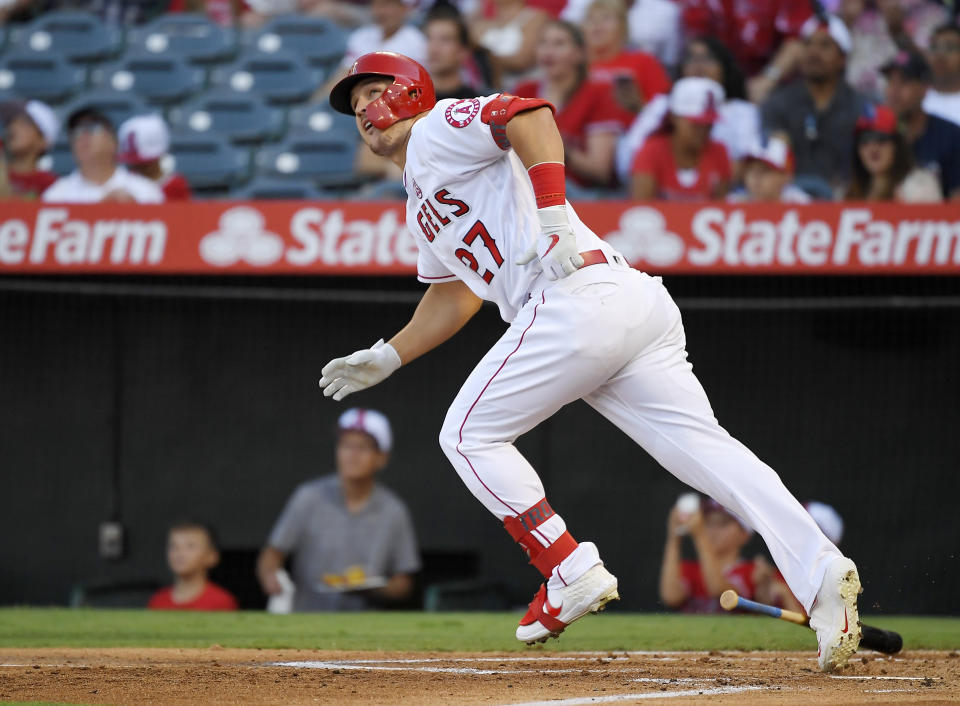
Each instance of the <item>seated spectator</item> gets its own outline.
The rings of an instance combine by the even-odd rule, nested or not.
[[[277,576],[289,554],[293,556],[292,571],[294,585],[293,610],[298,611],[362,610],[408,599],[413,589],[412,575],[421,568],[412,523],[404,503],[389,490],[375,482],[375,476],[386,466],[392,443],[391,428],[385,416],[374,410],[350,409],[339,418],[336,451],[336,473],[306,482],[298,487],[287,503],[258,559],[257,574],[264,591],[272,596],[282,594],[283,588]]]
[[[737,173],[738,166],[751,148],[761,140],[760,113],[756,105],[746,100],[745,80],[731,53],[716,39],[708,37],[693,40],[687,45],[680,69],[681,77],[699,77],[711,79],[724,87],[724,97],[718,108],[718,117],[711,132],[712,139],[724,145]],[[657,96],[647,104],[618,145],[617,152],[617,170],[622,179],[626,179],[634,157],[650,134],[659,128],[668,110],[668,100],[666,96]]]
[[[766,76],[774,85],[786,72],[782,64],[795,52],[795,41],[802,26],[813,13],[811,0],[752,0],[737,2],[717,2],[713,0],[679,0],[683,9],[682,20],[686,35],[693,38],[714,37],[730,49],[746,75],[752,77],[758,74],[765,68],[776,68],[776,75]]]
[[[42,194],[43,201],[57,203],[135,202],[143,203],[159,203],[163,201],[163,193],[157,185],[144,177],[131,173],[117,162],[117,140],[113,125],[105,115],[92,108],[81,108],[68,117],[67,126],[73,156],[78,167],[73,173],[59,179]]]
[[[468,23],[474,44],[489,51],[493,67],[493,78],[495,86],[509,88],[517,81],[529,74],[535,65],[538,42],[542,30],[549,17],[545,12],[527,5],[524,0],[493,0],[480,4]]]
[[[582,186],[611,186],[614,182],[614,156],[617,140],[629,115],[615,102],[609,85],[592,81],[587,77],[585,46],[583,36],[576,26],[561,20],[554,20],[545,25],[537,51],[537,61],[542,77],[540,81],[523,82],[515,87],[514,93],[521,97],[537,97],[545,99],[555,106],[555,119],[564,142],[567,175]]]
[[[912,148],[914,161],[917,166],[930,170],[939,176],[942,192],[948,200],[960,200],[960,126],[944,119],[927,113],[922,107],[931,79],[930,67],[918,52],[899,52],[891,63],[884,67],[887,83],[886,92],[887,104],[894,112],[905,132],[906,140]]]
[[[127,165],[131,172],[138,174],[156,183],[162,190],[166,201],[187,200],[192,196],[188,182],[181,174],[165,171],[162,163],[168,152],[170,141],[169,131],[163,118],[155,114],[131,117],[121,124],[118,137],[120,146],[119,161]]]
[[[932,87],[927,90],[923,105],[925,112],[960,125],[960,27],[953,24],[947,24],[938,28],[933,34],[929,49],[930,63],[932,71]]]
[[[691,201],[724,198],[728,192],[732,176],[731,165],[726,150],[722,144],[710,138],[711,129],[718,116],[716,108],[722,101],[722,88],[713,80],[702,78],[683,78],[675,84],[669,98],[669,111],[661,128],[647,140],[635,157],[632,168],[632,197],[639,200]]]
[[[662,561],[659,586],[660,600],[668,607],[689,613],[722,613],[719,597],[725,590],[732,589],[746,599],[757,599],[756,587],[758,578],[764,586],[764,601],[792,608],[794,604],[783,601],[792,597],[777,570],[764,560],[750,561],[740,555],[752,535],[752,529],[741,519],[712,499],[689,494],[695,501],[691,512],[683,506],[686,495],[671,509],[668,518],[667,537]],[[697,560],[682,560],[681,545],[684,536],[690,536],[697,556]]]
[[[40,198],[41,194],[58,179],[55,173],[38,168],[38,160],[54,145],[59,129],[59,121],[51,108],[40,101],[32,100],[24,104],[18,103],[3,106],[4,126],[1,142],[4,150],[11,198],[32,200]]]
[[[846,200],[892,201],[929,203],[942,201],[942,194],[937,178],[925,169],[915,169],[910,148],[902,133],[898,130],[896,118],[893,112],[885,106],[875,106],[858,121],[856,127],[856,146],[851,184],[846,193]]]
[[[802,27],[803,49],[799,67],[802,79],[777,89],[762,108],[764,128],[770,133],[783,131],[789,138],[795,157],[798,182],[818,182],[826,192],[841,190],[849,178],[851,166],[849,156],[852,151],[855,125],[864,108],[864,99],[844,81],[845,57],[850,48],[849,33],[841,20],[830,15],[826,22],[813,17]]]
[[[239,0],[171,0],[165,12],[172,13],[197,13],[204,14],[209,20],[222,27],[233,27],[238,21],[243,26],[252,27],[259,26],[267,18],[267,14],[256,17],[258,13],[253,8],[257,3],[244,3]]]
[[[167,545],[167,560],[169,568],[174,575],[174,585],[158,590],[148,602],[148,609],[167,610],[231,611],[238,608],[236,599],[228,591],[208,580],[208,574],[219,562],[219,553],[213,530],[199,522],[185,521],[173,525],[169,530]]]
[[[426,63],[426,41],[421,31],[409,23],[411,11],[416,4],[416,0],[371,0],[370,8],[371,22],[353,31],[348,38],[346,51],[341,63],[341,71],[331,83],[337,82],[360,56],[375,51],[390,51],[403,54],[422,64]]]
[[[655,57],[642,51],[628,51],[626,47],[628,27],[626,7],[622,0],[594,0],[589,7],[582,25],[589,64],[589,76],[591,80],[608,83],[612,86],[619,103],[633,114],[656,95],[668,93],[670,89],[670,81],[662,67]]]
[[[442,6],[433,10],[428,14],[423,29],[427,42],[427,67],[432,78],[437,100],[452,98],[471,98],[481,95],[487,95],[490,91],[485,87],[473,60],[468,28],[456,9],[450,6]]]
[[[744,188],[733,193],[728,197],[728,201],[735,203],[755,202],[768,203],[808,203],[811,199],[804,191],[792,183],[794,172],[794,159],[787,139],[783,136],[772,136],[764,142],[759,142],[747,153],[743,173]]]
[[[682,46],[681,11],[680,5],[672,0],[635,0],[627,5],[628,44],[638,50],[652,55],[658,59],[662,65],[672,69],[678,63]],[[592,0],[569,0],[561,15],[562,19],[578,24],[583,22]]]

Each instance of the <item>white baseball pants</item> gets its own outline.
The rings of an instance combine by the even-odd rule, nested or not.
[[[720,426],[686,356],[684,331],[679,310],[660,280],[624,266],[603,264],[586,267],[532,295],[500,340],[494,345],[468,377],[447,413],[440,436],[441,446],[468,488],[499,519],[520,514],[546,496],[540,477],[512,443],[566,404],[581,398],[626,433],[678,479],[710,496],[745,519],[764,539],[789,588],[809,612],[830,561],[842,555],[783,484],[776,472]],[[547,546],[567,529],[559,513],[533,532]]]

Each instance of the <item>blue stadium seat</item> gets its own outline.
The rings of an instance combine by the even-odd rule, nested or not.
[[[137,50],[118,61],[93,68],[91,78],[94,85],[123,92],[131,92],[142,97],[152,104],[163,105],[180,101],[200,91],[205,86],[205,72],[203,68],[188,63],[180,57],[145,53],[141,50]]]
[[[72,61],[85,62],[98,61],[118,54],[123,46],[123,35],[119,28],[108,24],[92,13],[69,11],[43,13],[26,26],[16,32],[16,45],[21,50],[47,55],[54,54]]]
[[[267,177],[256,177],[248,185],[232,191],[229,196],[236,199],[251,200],[269,199],[274,200],[338,200],[342,198],[340,195],[318,188],[309,182],[303,181],[272,179]]]
[[[264,28],[245,36],[244,45],[264,53],[283,51],[302,57],[312,66],[329,69],[339,63],[345,52],[348,33],[333,22],[323,18],[298,15],[284,15],[273,18]]]
[[[333,131],[325,134],[299,133],[289,135],[278,145],[261,148],[256,157],[258,173],[276,178],[293,178],[308,179],[321,185],[333,186],[356,182],[357,178],[353,173],[353,169],[357,143],[352,136],[341,131]]]
[[[68,174],[75,168],[75,164],[68,139],[64,131],[61,131],[53,147],[41,159],[40,164],[41,168],[52,171],[61,176]]]
[[[324,100],[323,102],[298,106],[290,110],[287,117],[288,127],[291,132],[304,132],[325,133],[333,130],[346,132],[352,129],[356,133],[355,122],[354,118],[335,111],[331,108],[328,101]],[[359,135],[355,134],[355,138],[359,140]]]
[[[255,142],[279,138],[285,129],[282,109],[266,105],[260,96],[220,89],[205,93],[170,111],[170,121],[172,126],[185,133],[222,135],[235,142]]]
[[[304,60],[292,54],[284,52],[266,53],[256,51],[244,54],[229,65],[215,68],[211,73],[211,82],[215,85],[231,88],[236,91],[257,93],[274,103],[288,103],[306,100],[323,81],[323,71],[308,66]]]
[[[35,98],[55,105],[68,98],[83,88],[86,82],[86,68],[72,64],[62,57],[51,54],[47,55],[15,50],[0,57],[0,91],[8,91],[27,99]]]
[[[85,92],[72,100],[59,111],[61,120],[64,124],[71,113],[81,108],[92,107],[105,114],[117,130],[123,121],[132,116],[143,113],[152,112],[145,102],[134,94],[108,90],[94,90]]]
[[[248,150],[232,146],[227,139],[216,135],[194,135],[174,134],[171,139],[170,154],[172,158],[172,168],[185,176],[192,188],[199,190],[226,190],[244,182],[250,177],[250,156]]]
[[[193,63],[213,63],[228,60],[236,54],[238,38],[234,30],[220,27],[203,15],[186,13],[164,15],[142,27],[131,31],[127,40],[128,46],[135,47],[151,54],[181,56]]]

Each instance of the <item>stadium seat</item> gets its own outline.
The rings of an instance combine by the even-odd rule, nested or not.
[[[248,150],[232,146],[227,139],[216,135],[207,136],[183,134],[174,134],[171,139],[170,154],[172,158],[170,165],[172,169],[184,175],[193,189],[201,191],[225,191],[246,181],[250,174],[250,156]]]
[[[105,114],[117,129],[124,120],[132,116],[149,112],[153,112],[142,99],[133,94],[109,90],[93,90],[76,97],[72,100],[59,111],[61,120],[65,123],[70,114],[81,108],[92,107]]]
[[[186,13],[164,15],[142,27],[131,31],[128,36],[128,46],[135,47],[150,54],[180,56],[193,63],[213,63],[228,60],[237,53],[237,35],[234,30],[220,27],[203,15]]]
[[[283,180],[264,177],[256,177],[247,185],[231,192],[230,197],[235,199],[252,200],[266,199],[277,200],[339,200],[342,196],[321,189],[306,181]]]
[[[244,44],[250,48],[265,53],[285,51],[304,58],[311,66],[329,69],[339,63],[345,53],[347,32],[332,22],[323,18],[298,15],[284,15],[273,18],[265,27],[245,37]]]
[[[215,68],[211,73],[211,82],[215,85],[231,88],[236,91],[257,93],[274,103],[288,103],[306,100],[316,88],[322,84],[324,74],[322,70],[309,67],[304,60],[291,53],[284,52],[266,53],[255,51],[243,55],[235,61],[225,66]]]
[[[51,171],[61,176],[65,175],[74,170],[75,164],[68,139],[64,131],[61,131],[54,145],[40,160],[40,168]]]
[[[25,52],[32,52],[46,56],[52,55],[61,56],[70,61],[99,61],[117,55],[123,47],[123,34],[118,27],[107,24],[91,12],[46,12],[15,33],[15,42],[18,49]]]
[[[0,90],[14,93],[26,99],[37,99],[53,104],[57,104],[73,95],[83,88],[86,82],[86,68],[69,63],[66,59],[56,55],[46,55],[15,50],[0,57]]]
[[[313,103],[292,108],[289,112],[287,117],[288,127],[291,132],[307,132],[324,133],[334,130],[342,131],[355,130],[355,119],[351,117],[335,111],[330,107],[328,100],[320,103]]]
[[[43,13],[15,34],[15,44],[21,51],[38,53],[47,56],[51,54],[61,56],[71,61],[84,62],[98,61],[118,54],[123,46],[123,36],[120,29],[104,22],[98,17],[91,13],[68,11]]]
[[[259,173],[276,178],[305,178],[321,185],[333,186],[358,182],[358,177],[352,173],[357,143],[351,135],[337,130],[322,135],[307,133],[291,134],[278,145],[261,148],[255,158]]]
[[[116,62],[96,67],[90,74],[94,85],[123,92],[131,92],[142,97],[152,104],[164,105],[182,100],[200,91],[205,85],[205,69],[188,63],[181,57],[151,54],[138,50]]]
[[[235,142],[254,142],[280,138],[284,129],[283,112],[278,108],[266,105],[259,96],[220,89],[199,95],[187,103],[170,111],[170,123],[182,132],[222,135]]]

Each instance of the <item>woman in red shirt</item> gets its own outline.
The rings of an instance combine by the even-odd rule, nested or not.
[[[623,109],[616,104],[609,85],[588,80],[585,45],[582,33],[575,25],[564,21],[556,20],[548,23],[543,30],[537,49],[537,62],[542,78],[538,81],[529,81],[518,84],[512,93],[521,97],[539,97],[547,100],[556,107],[555,119],[564,142],[567,174],[580,184],[590,186],[608,186],[614,182],[614,156],[617,138],[623,130]]]
[[[731,164],[724,146],[710,138],[710,131],[717,118],[717,109],[722,100],[722,88],[709,78],[683,78],[675,84],[669,99],[669,111],[661,128],[648,139],[633,161],[632,170],[632,196],[639,200],[691,201],[724,198],[729,190],[732,174]]]
[[[655,57],[643,51],[626,51],[628,32],[627,6],[620,0],[593,0],[588,9],[583,24],[586,47],[589,59],[589,75],[592,80],[611,84],[615,96],[626,110],[635,114],[655,95],[666,93],[670,91],[670,81],[663,68]]]

